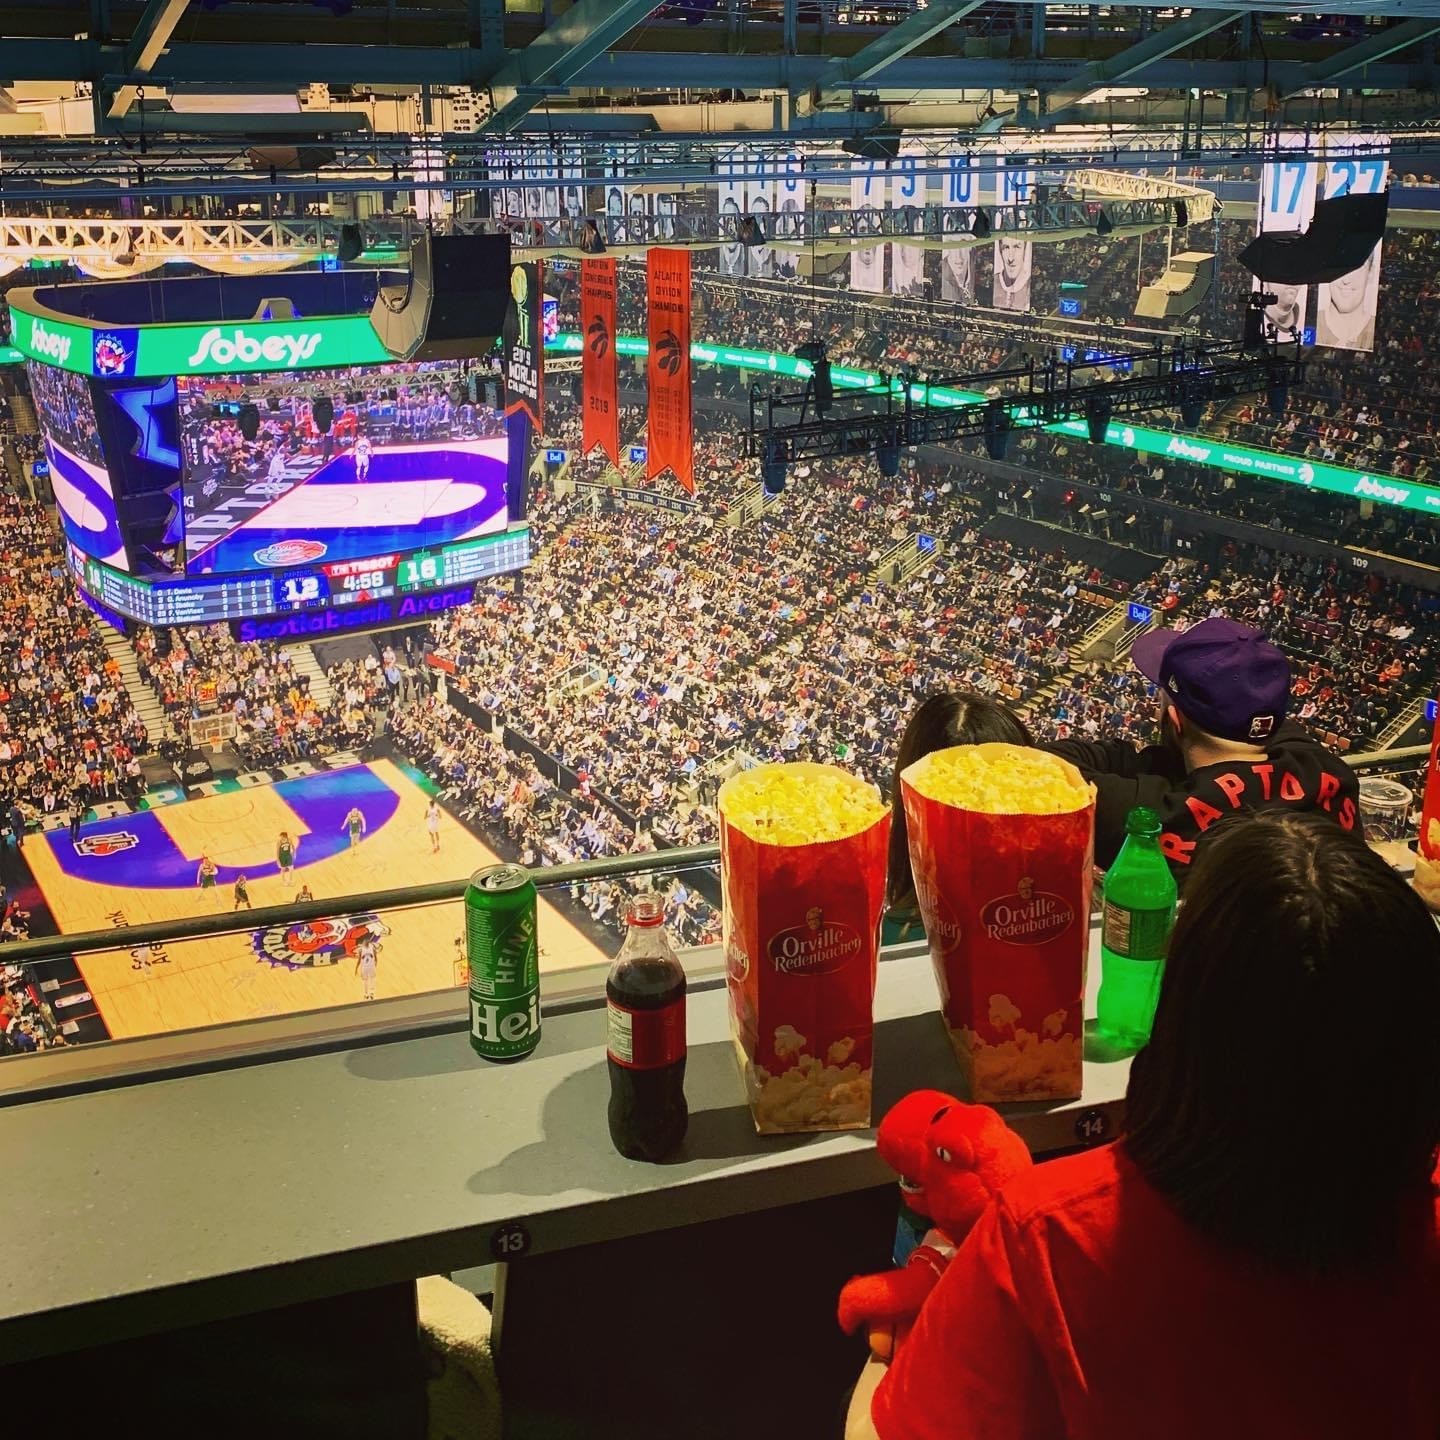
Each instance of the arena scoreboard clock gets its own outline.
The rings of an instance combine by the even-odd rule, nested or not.
[[[447,592],[447,600],[483,579],[523,567],[530,559],[529,527],[519,525],[504,532],[426,550],[224,578],[148,580],[130,576],[67,545],[68,564],[83,592],[120,617],[156,627],[253,621],[272,616],[303,616],[311,612],[330,611],[337,620],[329,629],[369,627],[421,615],[432,592]]]

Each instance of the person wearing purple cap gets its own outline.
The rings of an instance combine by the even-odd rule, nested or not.
[[[1052,742],[1044,748],[1074,763],[1097,788],[1095,860],[1103,869],[1113,862],[1124,840],[1126,817],[1135,806],[1149,806],[1162,820],[1161,846],[1181,884],[1208,829],[1229,813],[1267,809],[1316,810],[1328,814],[1347,832],[1358,824],[1358,786],[1354,772],[1299,725],[1286,720],[1291,677],[1289,661],[1261,632],[1225,618],[1210,618],[1185,631],[1157,628],[1139,637],[1131,651],[1135,666],[1160,689],[1162,743],[1139,749],[1124,740]]]

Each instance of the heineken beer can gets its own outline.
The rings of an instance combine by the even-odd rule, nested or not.
[[[474,1051],[491,1061],[512,1061],[526,1057],[537,1047],[541,1032],[537,936],[537,891],[525,867],[500,863],[475,872],[465,891],[466,944],[470,977],[470,1035]]]

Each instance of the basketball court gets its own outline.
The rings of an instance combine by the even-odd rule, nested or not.
[[[302,536],[314,550],[306,558],[336,560],[364,558],[415,545],[417,534],[427,543],[448,543],[505,529],[507,441],[502,437],[375,448],[365,478],[359,477],[353,452],[346,449],[295,482],[289,475],[282,486],[268,479],[254,479],[241,494],[228,495],[210,508],[186,516],[189,573],[248,570],[285,561],[263,558],[270,549]]]
[[[61,934],[127,926],[232,910],[234,881],[244,874],[255,907],[291,903],[303,884],[319,899],[465,877],[498,857],[446,812],[441,822],[441,853],[433,855],[425,817],[429,796],[421,778],[386,759],[229,790],[87,824],[75,844],[64,829],[27,837],[23,854]],[[112,1037],[124,1038],[358,1002],[363,998],[354,947],[367,932],[381,938],[377,999],[441,989],[456,985],[457,938],[463,933],[463,904],[458,900],[405,910],[377,912],[360,907],[327,921],[263,928],[155,949],[149,971],[133,968],[137,957],[129,947],[77,957],[78,968]],[[555,971],[608,959],[575,925],[542,898],[538,915],[542,970]],[[282,829],[297,843],[293,877],[281,879],[275,854]],[[198,889],[199,864],[207,854],[219,870],[215,889]],[[365,817],[365,833],[352,850],[345,819],[353,808]]]

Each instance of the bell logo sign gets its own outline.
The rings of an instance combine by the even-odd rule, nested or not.
[[[189,356],[187,363],[192,368],[210,363],[223,367],[238,362],[245,365],[264,363],[295,368],[314,354],[323,337],[319,331],[306,334],[271,334],[261,338],[248,334],[240,327],[227,334],[221,327],[212,327],[203,334],[196,352]]]
[[[35,318],[32,324],[30,346],[37,354],[52,359],[58,366],[64,366],[72,348],[72,339],[69,335],[47,330],[40,318]]]

